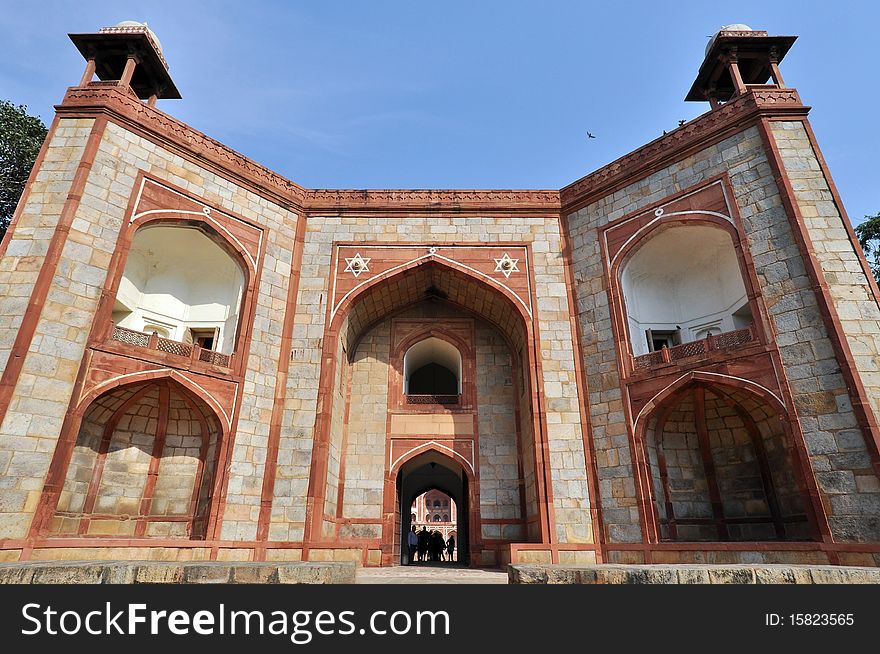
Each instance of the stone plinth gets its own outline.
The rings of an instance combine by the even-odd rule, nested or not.
[[[113,561],[99,562],[75,561],[71,562],[31,562],[0,565],[0,584],[156,584],[177,583],[188,584],[221,583],[241,584],[252,583],[279,584],[346,584],[355,583],[356,564],[352,562],[231,563],[217,562],[176,563],[141,561]]]
[[[604,564],[583,566],[553,565],[508,565],[509,583],[514,584],[861,584],[880,583],[880,568],[837,566],[749,565],[626,565]]]

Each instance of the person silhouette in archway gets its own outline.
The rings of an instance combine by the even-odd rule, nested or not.
[[[408,559],[407,563],[410,565],[414,562],[418,546],[419,539],[416,531],[416,527],[414,524],[407,536],[408,554]]]
[[[447,561],[452,563],[453,559],[453,555],[455,548],[455,535],[450,535],[446,542]]]
[[[417,537],[417,543],[418,559],[420,562],[425,560],[425,556],[427,552],[429,544],[430,535],[427,531],[425,526],[423,526]]]

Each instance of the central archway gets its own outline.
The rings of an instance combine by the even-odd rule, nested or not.
[[[399,563],[403,523],[408,523],[410,495],[401,500],[398,487],[399,466],[431,449],[464,455],[451,464],[453,470],[466,469],[466,489],[443,489],[456,499],[464,525],[457,530],[470,564],[491,567],[507,562],[510,543],[549,542],[553,533],[545,422],[540,407],[541,362],[537,352],[535,326],[528,304],[504,286],[485,280],[454,261],[422,259],[364,282],[327,308],[330,325],[325,333],[303,542],[319,547],[364,547],[380,549],[382,566]],[[460,394],[430,394],[414,399],[406,394],[406,351],[429,336],[452,344],[457,353],[449,365],[459,373]],[[484,472],[487,486],[482,494]]]
[[[471,486],[465,469],[457,462],[435,450],[430,450],[415,456],[399,467],[396,483],[398,502],[398,525],[397,532],[400,544],[399,560],[401,564],[410,563],[406,544],[412,521],[411,506],[416,497],[429,490],[437,489],[449,496],[457,506],[456,536],[457,556],[456,563],[467,565],[469,561],[469,532],[470,500],[469,495]]]

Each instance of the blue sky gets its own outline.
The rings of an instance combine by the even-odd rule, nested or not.
[[[3,2],[0,6],[0,96],[25,105],[48,122],[66,87],[77,82],[84,64],[65,33],[93,31],[121,20],[147,21],[160,39],[183,100],[160,102],[160,108],[306,187],[354,188],[560,188],[708,109],[701,103],[682,102],[700,64],[707,38],[724,23],[741,22],[776,33],[800,36],[781,68],[786,79],[814,109],[810,118],[852,220],[880,211],[877,156],[880,134],[875,117],[879,92],[873,47],[880,10],[871,2],[735,2],[458,2],[325,1],[281,2],[175,1]],[[586,140],[587,129],[599,138]]]

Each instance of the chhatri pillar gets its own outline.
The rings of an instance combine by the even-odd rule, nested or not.
[[[153,106],[158,99],[179,99],[181,96],[169,74],[167,62],[163,55],[160,42],[153,31],[145,24],[129,21],[123,21],[115,26],[102,28],[97,33],[69,34],[70,38],[86,60],[87,64],[79,86],[88,86],[96,75],[100,83],[112,83],[130,90],[135,96]]]

